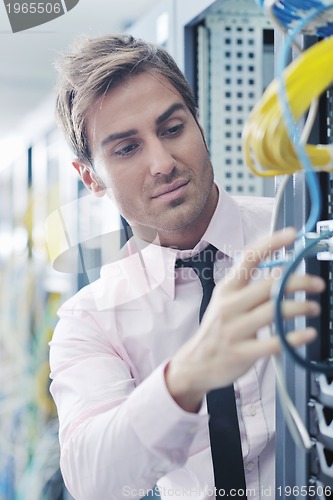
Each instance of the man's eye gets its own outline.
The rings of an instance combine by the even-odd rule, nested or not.
[[[124,157],[129,156],[134,153],[139,146],[137,145],[139,144],[130,144],[115,151],[114,152],[115,156],[120,157]]]
[[[165,136],[175,136],[179,134],[180,134],[184,127],[184,125],[183,124],[179,124],[165,130],[163,134]]]

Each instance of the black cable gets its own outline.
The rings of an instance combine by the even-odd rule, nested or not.
[[[275,327],[282,344],[288,353],[294,360],[297,364],[310,371],[327,374],[333,374],[333,361],[329,362],[309,361],[301,357],[293,347],[289,343],[286,338],[284,328],[284,321],[282,311],[282,305],[285,289],[288,281],[292,273],[294,273],[301,261],[311,254],[320,252],[320,248],[315,249],[323,239],[331,238],[333,233],[330,232],[318,238],[307,240],[304,248],[300,250],[293,260],[287,262],[280,281],[273,287],[271,296],[274,300],[274,313]]]

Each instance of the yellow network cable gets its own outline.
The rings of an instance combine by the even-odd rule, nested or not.
[[[281,104],[278,93],[280,81],[275,78],[267,88],[261,99],[255,106],[250,114],[243,130],[243,147],[246,164],[254,174],[261,176],[270,176],[291,174],[302,169],[302,166],[295,151],[293,144],[289,137],[283,116]],[[319,42],[305,51],[284,70],[283,75],[288,103],[295,122],[300,119],[309,108],[312,101],[316,99],[333,81],[333,36]],[[333,146],[327,145],[311,145],[307,144],[305,148],[310,161],[315,169],[325,171],[333,171]]]

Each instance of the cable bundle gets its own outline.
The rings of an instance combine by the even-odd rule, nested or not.
[[[327,34],[333,33],[330,17],[329,9],[333,9],[333,3],[305,0],[300,1],[256,0],[272,20],[274,24],[286,34],[284,45],[277,59],[276,79],[269,85],[261,99],[253,109],[243,131],[243,146],[246,163],[253,173],[262,176],[284,175],[277,191],[275,207],[271,223],[271,233],[276,229],[280,204],[288,181],[291,175],[300,170],[304,171],[310,199],[310,211],[307,221],[297,237],[302,239],[304,248],[298,249],[290,260],[276,263],[283,266],[281,278],[272,289],[271,296],[275,305],[274,310],[275,328],[271,327],[271,335],[277,334],[280,338],[282,345],[295,362],[307,370],[333,374],[333,364],[331,360],[315,361],[304,359],[290,346],[286,338],[282,308],[287,283],[291,274],[296,271],[301,261],[321,251],[323,240],[333,238],[333,232],[319,235],[313,234],[313,240],[308,240],[321,214],[321,193],[316,170],[333,171],[333,146],[306,144],[316,115],[319,95],[333,83],[333,37],[326,38]],[[284,376],[282,362],[279,356],[273,356],[278,390],[287,425],[294,440],[302,449],[309,450],[313,447],[313,442],[288,393]],[[312,33],[316,33],[325,38],[301,54],[287,67],[287,63],[292,43],[300,53],[302,51],[295,40],[300,33]],[[309,113],[306,120],[301,120],[308,109]],[[268,266],[276,265],[273,261]]]
[[[310,214],[303,230],[299,233],[298,238],[303,237],[304,247],[297,251],[292,259],[285,263],[281,278],[271,292],[275,303],[275,331],[279,336],[283,345],[296,362],[308,370],[326,373],[333,373],[333,364],[331,360],[322,362],[307,360],[300,357],[288,343],[285,336],[282,304],[288,279],[303,259],[321,250],[318,247],[324,239],[332,238],[332,232],[326,235],[318,235],[308,242],[308,236],[315,226],[321,212],[321,193],[315,170],[333,171],[333,145],[311,145],[306,143],[314,120],[320,94],[333,83],[333,36],[320,41],[299,55],[292,63],[287,66],[288,55],[292,44],[299,50],[295,40],[298,35],[305,32],[305,28],[317,21],[323,11],[333,7],[333,3],[324,5],[320,2],[304,1],[302,6],[303,14],[292,28],[288,28],[284,46],[277,60],[276,78],[267,88],[262,98],[253,109],[243,131],[243,140],[245,160],[251,170],[257,175],[266,176],[286,174],[284,180],[297,171],[304,170],[306,183],[310,194],[311,206]],[[300,120],[309,108],[310,110],[302,130]],[[275,228],[277,209],[272,226],[272,232]],[[283,199],[280,191],[278,199]],[[295,427],[301,426],[298,421]],[[282,182],[282,187],[287,184]],[[311,3],[312,9],[308,9]],[[286,392],[282,386],[282,392]]]
[[[260,0],[256,0],[258,5],[265,10],[269,17],[274,18],[275,22],[283,29],[288,30],[292,28],[303,18],[311,14],[315,10],[323,10],[329,6],[330,0]],[[324,38],[332,34],[333,34],[333,10],[327,10],[321,13],[316,19],[309,23],[303,28],[302,33],[310,35],[316,35]]]
[[[243,130],[243,142],[245,161],[254,174],[262,176],[271,176],[285,174],[291,174],[302,169],[302,165],[285,123],[284,114],[284,107],[279,96],[279,91],[283,80],[285,88],[286,97],[294,122],[298,121],[309,108],[312,101],[318,97],[333,81],[333,37],[329,37],[316,44],[304,52],[285,69],[282,75],[282,79],[275,79],[267,88],[263,96],[251,112]],[[331,171],[333,167],[333,147],[328,145],[308,145],[304,147],[313,167],[318,170]]]

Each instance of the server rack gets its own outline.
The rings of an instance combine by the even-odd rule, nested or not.
[[[297,498],[301,496],[308,498],[322,499],[329,498],[333,482],[333,436],[332,432],[333,410],[333,391],[332,378],[326,375],[308,371],[296,365],[288,355],[283,355],[284,373],[289,393],[295,404],[296,408],[309,432],[313,445],[309,452],[297,446],[291,437],[286,425],[282,408],[278,400],[277,409],[277,498]],[[300,349],[300,354],[308,361],[326,361],[332,359],[332,328],[333,300],[332,273],[333,269],[331,260],[318,260],[316,255],[303,262],[300,271],[320,275],[326,280],[326,290],[320,298],[322,312],[319,318],[308,320],[302,317],[291,323],[286,323],[286,331],[310,325],[315,327],[319,333],[317,340],[309,346]],[[310,208],[310,204],[304,174],[294,174],[287,187],[280,216],[280,226],[291,225],[300,228],[304,227]],[[318,113],[309,140],[313,144],[327,144],[332,142],[333,123],[332,104],[332,89],[328,89],[320,98]],[[332,173],[318,174],[321,188],[322,202],[321,220],[332,220]],[[299,41],[305,50],[319,40],[316,36],[302,36]],[[284,42],[283,37],[277,33],[276,38],[277,51]],[[291,52],[290,60],[295,56]]]
[[[253,179],[244,166],[238,148],[242,124],[253,103],[258,100],[268,81],[273,78],[273,71],[263,76],[262,69],[264,53],[274,61],[272,42],[272,27],[257,9],[253,2],[230,2],[226,0],[215,2],[195,27],[195,36],[193,37],[193,26],[189,26],[191,46],[194,38],[197,42],[195,64],[191,59],[187,67],[191,75],[195,65],[197,77],[193,82],[197,89],[200,116],[207,133],[208,141],[218,180],[232,194],[266,195],[272,193],[272,184],[265,184],[259,179]],[[305,371],[287,356],[283,356],[283,369],[289,393],[301,418],[309,431],[313,444],[311,451],[307,452],[296,445],[289,432],[281,405],[277,399],[276,498],[282,499],[303,497],[320,499],[328,498],[329,488],[333,487],[333,377]],[[294,322],[286,322],[286,330],[313,325],[319,330],[319,336],[316,342],[299,350],[301,355],[308,360],[327,360],[333,358],[333,261],[318,261],[315,257],[302,262],[299,271],[321,275],[327,282],[326,292],[321,296],[322,313],[319,319],[310,320],[300,317]],[[278,227],[293,226],[302,229],[309,213],[309,199],[304,175],[300,173],[291,177],[285,191]],[[308,142],[325,144],[333,141],[333,91],[329,88],[321,98],[318,115]],[[244,80],[249,83],[250,75],[245,72],[238,40],[247,36],[247,30],[252,30],[254,52],[255,70],[260,76],[247,87],[243,88]],[[321,173],[320,178],[323,205],[321,220],[333,219],[333,174]],[[284,37],[275,30],[274,35],[274,48],[275,58],[284,43]],[[317,37],[300,37],[299,42],[305,49],[318,41]],[[229,84],[240,93],[233,95],[230,91]],[[291,51],[290,62],[295,57]],[[277,177],[276,188],[280,181]]]
[[[274,39],[272,26],[253,1],[242,0],[235,2],[228,0],[219,0],[206,10],[199,23],[187,27],[187,40],[193,40],[193,31],[195,32],[196,46],[192,43],[186,46],[196,54],[195,78],[193,78],[193,63],[191,57],[186,57],[185,71],[197,93],[200,120],[204,128],[216,179],[231,195],[265,196],[274,195],[274,184],[272,180],[264,180],[253,175],[244,164],[242,148],[242,129],[251,110],[274,75]]]

